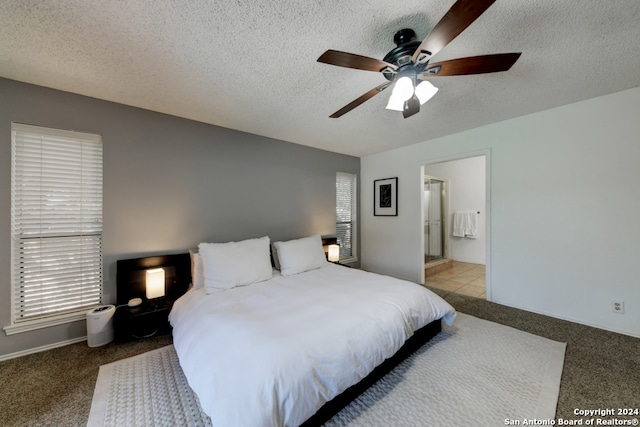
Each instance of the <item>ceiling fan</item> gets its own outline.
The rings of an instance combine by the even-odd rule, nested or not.
[[[376,87],[332,114],[330,118],[338,118],[355,108],[395,83],[387,108],[402,111],[405,119],[419,112],[420,106],[436,93],[438,89],[422,77],[449,76],[490,73],[509,70],[522,53],[509,53],[486,55],[461,58],[434,63],[429,63],[430,59],[456,37],[493,4],[497,0],[458,0],[422,42],[415,40],[416,34],[412,29],[403,29],[395,34],[394,39],[397,47],[390,51],[382,60],[335,50],[328,50],[319,57],[317,61],[327,64],[375,72],[381,72],[388,81]]]

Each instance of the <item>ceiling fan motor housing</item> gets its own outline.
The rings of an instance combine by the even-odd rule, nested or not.
[[[407,28],[398,31],[394,36],[394,42],[398,47],[408,42],[416,40],[417,36],[414,30]]]
[[[416,33],[411,29],[403,29],[394,34],[394,42],[396,43],[397,47],[388,52],[382,61],[398,66],[397,72],[383,70],[382,73],[387,80],[394,81],[397,75],[401,74],[404,69],[410,68],[414,68],[415,74],[417,74],[425,68],[426,63],[414,63],[411,58],[420,45],[421,41],[416,40]]]

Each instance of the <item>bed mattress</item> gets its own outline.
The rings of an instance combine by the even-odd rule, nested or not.
[[[203,289],[192,289],[176,301],[170,316],[174,337],[174,344],[183,370],[203,409],[217,426],[298,426],[315,413],[320,407],[369,374],[375,367],[394,354],[415,331],[438,318],[451,325],[455,316],[455,310],[440,297],[423,287],[410,282],[340,266],[329,264],[324,267],[292,276],[275,275],[270,280],[207,295]]]

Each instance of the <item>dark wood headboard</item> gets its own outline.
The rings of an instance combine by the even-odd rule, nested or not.
[[[165,299],[175,300],[186,292],[191,282],[191,261],[189,252],[181,254],[164,255],[122,260],[117,260],[117,305],[126,304],[132,298],[141,298],[146,301],[145,283],[146,279],[145,270],[162,267],[165,271]],[[337,243],[337,237],[323,237],[322,242],[326,254],[328,245]]]
[[[183,254],[166,255],[120,260],[117,261],[117,305],[125,304],[132,298],[141,298],[146,301],[145,291],[146,270],[149,269],[162,267],[165,271],[165,298],[171,300],[175,300],[186,292],[191,282],[191,262],[189,253],[181,253]]]

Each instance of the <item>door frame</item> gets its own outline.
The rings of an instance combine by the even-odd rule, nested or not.
[[[492,258],[491,247],[491,148],[485,149],[421,161],[419,164],[420,178],[420,225],[420,245],[421,251],[420,258],[422,262],[421,275],[421,282],[424,286],[425,281],[424,262],[424,223],[425,219],[424,204],[424,185],[425,169],[432,164],[441,163],[483,156],[485,157],[485,204],[484,208],[486,213],[485,218],[485,259],[486,272],[485,276],[486,286],[486,301],[492,301],[491,282],[491,262]]]

